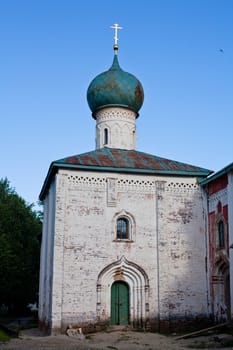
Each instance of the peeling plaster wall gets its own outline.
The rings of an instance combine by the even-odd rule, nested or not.
[[[122,266],[122,279],[126,278],[133,264],[136,275],[140,268],[148,277],[149,285],[139,284],[140,293],[135,295],[137,302],[130,298],[130,321],[135,324],[157,324],[163,320],[168,320],[201,316],[208,316],[207,300],[208,288],[206,280],[206,237],[202,193],[195,178],[135,175],[59,170],[57,177],[54,249],[52,288],[51,312],[52,326],[54,330],[64,328],[73,323],[81,325],[90,323],[109,322],[110,316],[110,296],[111,280],[107,285],[97,286],[98,277],[107,266],[114,263]],[[115,223],[118,215],[126,215],[131,221],[131,238],[126,241],[116,241]],[[48,220],[52,220],[53,210],[48,208]],[[42,248],[42,256],[48,254],[43,243]],[[45,285],[41,283],[41,294],[43,294]],[[46,228],[42,235],[46,236]],[[43,281],[43,272],[40,277]],[[132,285],[132,289],[137,287]]]
[[[206,233],[203,206],[202,192],[200,191],[199,186],[195,184],[195,180],[175,179],[168,179],[163,192],[158,197],[158,222],[159,250],[160,276],[159,280],[160,296],[160,311],[161,319],[169,319],[176,318],[201,316],[208,315],[208,288],[206,276]]]
[[[230,309],[231,309],[229,276],[230,272],[229,255],[229,238],[231,241],[231,224],[228,217],[230,212],[229,204],[231,207],[231,202],[230,198],[231,194],[231,178],[224,174],[224,175],[214,180],[208,184],[206,189],[209,195],[208,198],[209,248],[209,260],[210,282],[210,291],[212,314],[216,322],[222,322],[229,318],[231,313]],[[218,224],[221,220],[224,224],[224,232],[225,242],[224,247],[220,248],[219,245],[219,241]]]

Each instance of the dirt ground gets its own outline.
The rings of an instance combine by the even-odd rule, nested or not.
[[[69,337],[65,335],[51,336],[42,336],[37,329],[32,329],[30,330],[26,330],[21,333],[19,338],[13,339],[6,343],[0,343],[0,350],[90,350],[94,349],[103,350],[139,350],[143,349],[150,350],[181,350],[193,348],[193,346],[196,342],[197,348],[201,349],[200,344],[204,344],[207,340],[208,344],[208,349],[216,349],[216,345],[219,350],[221,349],[220,344],[214,343],[212,348],[209,339],[201,337],[197,339],[177,340],[175,336],[166,336],[156,333],[143,332],[125,331],[102,332],[86,335],[85,339],[79,339],[76,337]]]

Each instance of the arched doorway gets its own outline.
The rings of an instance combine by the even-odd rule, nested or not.
[[[122,294],[127,294],[128,302],[128,311],[124,313],[128,315],[127,323],[138,328],[143,328],[148,320],[149,314],[149,279],[145,271],[138,265],[122,256],[120,259],[108,265],[100,272],[97,282],[97,316],[100,321],[115,324],[119,323],[112,315],[118,311],[112,311],[112,300],[115,292],[114,289],[119,287]]]
[[[111,287],[111,324],[114,325],[128,325],[129,323],[129,287],[127,283],[120,281],[116,282],[114,282]]]
[[[227,258],[223,256],[220,256],[215,264],[214,274],[212,278],[213,282],[213,305],[214,315],[217,322],[221,322],[225,321],[230,318],[231,313],[230,294],[230,290],[229,267],[229,263]]]

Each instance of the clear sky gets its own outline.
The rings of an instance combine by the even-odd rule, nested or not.
[[[7,177],[19,195],[29,203],[36,203],[51,161],[69,156],[86,152],[95,149],[95,123],[86,101],[86,92],[89,84],[96,75],[108,69],[111,65],[113,57],[113,30],[109,27],[116,22],[125,28],[119,32],[119,61],[122,68],[138,77],[144,88],[145,100],[137,122],[137,149],[146,152],[163,157],[200,166],[217,171],[233,161],[233,0],[53,0],[0,0],[0,110],[1,130],[0,139],[1,155],[0,178]]]

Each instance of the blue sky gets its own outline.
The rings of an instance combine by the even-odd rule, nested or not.
[[[121,67],[139,78],[144,88],[145,100],[137,122],[137,149],[146,152],[163,157],[200,166],[217,171],[233,161],[233,0],[227,0],[44,0],[0,0],[0,107],[1,135],[0,139],[1,157],[0,178],[7,177],[17,192],[29,203],[37,202],[39,193],[51,162],[64,157],[89,151],[95,149],[95,122],[87,105],[86,92],[89,84],[96,75],[108,69],[111,65],[113,57],[113,31],[109,27],[116,22],[125,28],[119,32],[119,60]]]

